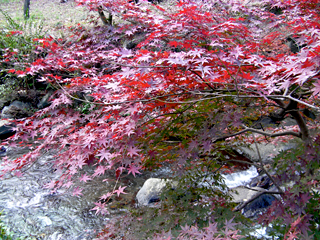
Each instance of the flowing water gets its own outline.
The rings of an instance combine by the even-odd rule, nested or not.
[[[224,177],[225,183],[229,188],[234,188],[239,186],[243,186],[247,184],[254,178],[258,176],[258,173],[256,167],[252,166],[251,167],[244,171],[237,172],[226,175],[221,175]]]

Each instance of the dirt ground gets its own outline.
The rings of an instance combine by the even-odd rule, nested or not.
[[[44,25],[44,30],[48,32],[52,37],[56,38],[63,37],[66,32],[63,26],[67,27],[76,25],[78,23],[84,23],[88,16],[95,14],[89,12],[85,7],[79,6],[73,0],[69,0],[65,3],[60,3],[60,0],[30,0],[30,17],[31,21],[35,22],[43,21]],[[23,22],[23,8],[24,0],[0,0],[0,9],[7,12],[14,21],[18,22]],[[4,16],[0,12],[0,24],[2,28],[5,24],[5,20]]]

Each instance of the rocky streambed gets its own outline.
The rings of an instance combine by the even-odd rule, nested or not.
[[[43,187],[53,180],[57,180],[62,175],[53,167],[54,157],[54,149],[45,153],[33,164],[27,169],[23,169],[23,177],[8,177],[0,181],[0,211],[3,210],[1,218],[4,225],[8,226],[13,234],[14,238],[27,239],[52,240],[85,240],[94,239],[110,219],[126,213],[127,209],[137,206],[138,202],[136,198],[138,191],[146,191],[146,196],[151,198],[142,200],[147,204],[150,199],[155,197],[161,192],[161,188],[151,184],[146,189],[143,186],[147,179],[167,179],[172,177],[172,172],[167,168],[163,168],[155,172],[143,172],[143,174],[135,177],[129,175],[121,177],[121,181],[116,184],[116,179],[113,174],[97,177],[86,183],[81,182],[76,186],[71,186],[70,189],[61,189],[54,193]],[[256,167],[250,167],[249,169],[231,174],[224,175],[226,184],[231,188],[234,188],[239,194],[234,195],[234,200],[240,204],[251,199],[256,192],[241,186],[249,186],[250,188],[269,189],[268,180],[263,176],[259,176]],[[108,206],[111,214],[105,215],[97,215],[91,209],[95,207],[94,202],[97,202],[102,195],[113,190],[115,184],[128,187],[124,190],[127,194],[112,199]],[[262,212],[271,204],[275,197],[265,195],[260,197],[242,210],[244,215],[248,217],[253,217]],[[0,157],[7,156],[14,159],[28,152],[27,148],[17,148],[6,148],[1,150]],[[95,166],[85,166],[80,174],[86,173],[89,175],[94,173]],[[83,189],[81,197],[73,196],[73,188],[78,186]],[[155,185],[160,181],[154,181]],[[266,151],[264,155],[269,155]],[[108,181],[103,181],[106,177]],[[152,192],[155,188],[156,192]]]
[[[82,197],[72,196],[72,189],[62,189],[55,193],[43,187],[52,180],[57,180],[61,174],[53,169],[54,151],[49,151],[42,156],[29,168],[23,171],[23,177],[11,177],[0,181],[0,211],[4,210],[1,219],[5,226],[9,227],[15,238],[30,239],[63,240],[86,240],[93,239],[111,218],[125,213],[127,207],[135,205],[135,195],[146,179],[152,177],[165,178],[167,173],[166,168],[154,173],[146,172],[142,175],[134,177],[132,175],[124,176],[121,180],[120,184],[128,186],[125,190],[128,194],[120,196],[109,204],[110,215],[95,215],[96,212],[91,210],[94,206],[93,202],[97,202],[102,195],[112,190],[116,183],[115,176],[110,175],[107,181],[102,181],[107,176],[97,177],[92,180],[77,186],[84,188]],[[20,156],[28,151],[28,149],[18,148],[11,149],[9,147],[1,156],[9,155],[12,159]],[[83,173],[93,174],[95,168],[90,166],[83,167]]]
[[[0,207],[3,211],[2,221],[14,233],[14,237],[20,237],[23,239],[50,239],[54,240],[65,239],[91,239],[99,228],[107,219],[102,216],[95,216],[94,212],[90,211],[92,202],[102,191],[106,191],[108,187],[106,183],[102,184],[96,180],[90,182],[88,187],[91,191],[84,192],[85,196],[82,198],[75,197],[66,190],[62,190],[52,194],[49,190],[44,188],[45,184],[55,179],[59,179],[59,173],[54,172],[52,169],[53,154],[49,152],[45,154],[25,172],[22,177],[14,177],[2,180],[0,183]],[[8,149],[7,154],[11,157],[14,155],[19,155],[26,151],[25,149]]]

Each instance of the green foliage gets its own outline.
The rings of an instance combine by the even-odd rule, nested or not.
[[[37,54],[35,50],[37,43],[33,40],[36,38],[40,38],[44,37],[45,33],[43,30],[43,22],[31,19],[20,23],[11,18],[8,13],[0,9],[0,13],[4,16],[6,23],[2,28],[0,34],[0,50],[1,54],[0,59],[0,77],[2,85],[0,87],[0,97],[6,97],[11,95],[16,90],[21,88],[26,89],[34,88],[35,76],[26,76],[18,78],[14,75],[20,73],[20,71],[24,70],[26,63],[33,61],[37,58]]]
[[[296,147],[279,153],[274,159],[273,168],[278,172],[278,177],[273,179],[284,187],[284,193],[282,197],[283,203],[279,202],[275,202],[268,211],[272,217],[268,219],[267,215],[261,216],[260,221],[272,225],[269,235],[277,237],[279,239],[286,239],[291,234],[306,238],[312,235],[314,239],[320,239],[320,232],[319,228],[320,220],[320,210],[319,205],[320,201],[319,186],[320,177],[319,176],[320,139],[318,135],[312,144],[304,143],[300,141],[295,142]]]
[[[93,105],[93,104],[87,102],[83,102],[83,103],[77,106],[76,109],[78,111],[82,114],[88,114],[90,113],[90,109],[92,109]]]
[[[240,213],[231,211],[236,205],[230,201],[231,199],[227,192],[224,180],[219,172],[221,165],[219,162],[224,162],[223,155],[218,152],[209,158],[198,161],[193,161],[189,160],[186,164],[186,170],[181,172],[179,175],[168,182],[160,197],[160,202],[155,202],[153,207],[141,207],[132,209],[128,209],[131,213],[131,220],[124,223],[122,218],[117,222],[119,229],[125,225],[125,229],[134,229],[134,237],[130,236],[133,239],[151,239],[156,234],[170,231],[175,238],[181,233],[181,226],[197,226],[201,229],[207,227],[210,222],[217,222],[219,230],[223,228],[226,220],[234,219],[235,222],[241,222],[242,226],[238,226],[242,234],[247,235],[252,229],[252,225],[251,221],[243,217]]]
[[[10,97],[12,95],[16,88],[16,84],[17,85],[15,80],[10,78],[9,77],[5,75],[3,78],[5,83],[0,85],[0,98],[6,99]]]
[[[307,206],[306,211],[312,216],[310,221],[309,223],[311,224],[310,229],[312,233],[313,235],[314,233],[314,239],[320,240],[320,193],[316,191],[313,191],[311,195],[311,198],[307,204]]]
[[[211,163],[205,162],[199,167],[195,168],[191,168],[192,163],[189,164],[190,170],[185,171],[183,175],[175,178],[168,182],[160,197],[160,202],[155,202],[153,206],[133,208],[128,208],[130,214],[126,217],[118,219],[113,228],[113,237],[124,236],[124,239],[154,239],[155,235],[170,231],[175,240],[181,232],[181,227],[186,225],[191,226],[195,225],[201,229],[207,227],[209,223],[216,222],[218,229],[223,229],[226,221],[234,220],[234,221],[242,224],[238,228],[244,236],[249,236],[249,232],[253,230],[251,221],[243,217],[240,213],[231,211],[236,205],[230,201],[225,201],[230,199],[225,187],[223,179],[217,170],[218,166],[213,160]],[[105,229],[105,233],[112,229]],[[134,231],[129,230],[134,228]]]
[[[11,234],[8,231],[7,227],[5,226],[4,225],[0,219],[0,240],[11,240],[13,239]],[[2,212],[0,212],[0,217],[2,214]]]
[[[7,23],[3,26],[1,26],[2,30],[0,34],[0,49],[4,49],[8,48],[12,50],[14,49],[18,49],[18,53],[17,60],[24,60],[26,59],[24,55],[31,54],[34,49],[35,45],[33,38],[40,38],[44,37],[45,33],[43,29],[43,21],[37,21],[34,19],[32,19],[19,23],[10,17],[8,13],[0,9],[0,12],[4,17]],[[29,59],[32,60],[34,59]]]
[[[17,2],[20,0],[0,0],[0,4],[8,3]]]

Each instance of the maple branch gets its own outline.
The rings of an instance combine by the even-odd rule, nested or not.
[[[271,96],[266,96],[272,100],[282,100],[284,98],[294,101],[309,107],[316,110],[320,112],[320,107],[317,107],[313,105],[300,100],[295,98],[290,95],[282,96],[273,95]]]
[[[301,133],[299,133],[292,131],[287,131],[276,133],[270,133],[263,131],[258,130],[253,128],[248,128],[244,126],[243,126],[245,129],[241,131],[228,135],[216,138],[217,139],[214,139],[213,143],[216,142],[224,140],[228,138],[237,136],[247,132],[252,132],[260,134],[265,136],[272,137],[272,138],[275,137],[291,135],[296,137],[301,138]]]
[[[320,108],[314,106],[289,96],[269,95],[270,96],[252,95],[242,95],[236,96],[238,95],[224,94],[218,95],[218,93],[193,93],[198,95],[202,94],[203,95],[215,95],[215,97],[212,97],[195,100],[185,101],[177,101],[173,102],[156,99],[155,100],[170,104],[183,104],[192,103],[196,102],[203,101],[220,98],[228,97],[247,98],[264,98],[266,97],[272,100],[282,100],[283,98],[292,99],[290,100],[296,101],[300,103],[318,110],[319,112],[320,110]]]
[[[196,72],[192,70],[188,70],[193,73],[200,78],[202,82],[206,84],[210,89],[214,90],[214,89],[208,82],[204,81],[204,79]]]
[[[181,93],[164,95],[156,97],[152,97],[148,99],[129,100],[120,102],[107,103],[97,102],[93,102],[86,99],[81,99],[73,96],[64,89],[59,82],[55,82],[59,85],[60,89],[62,89],[66,95],[72,99],[83,102],[93,104],[106,106],[115,105],[121,105],[129,103],[136,103],[145,102],[158,101],[167,103],[171,103],[159,100],[159,98],[162,98],[176,96],[187,94],[190,94],[188,93]],[[173,103],[177,103],[175,102],[170,102]],[[186,103],[188,102],[184,102],[182,103]]]
[[[305,121],[302,116],[298,110],[298,102],[293,99],[290,99],[289,103],[287,105],[280,99],[276,98],[272,99],[282,108],[282,111],[277,115],[281,118],[283,118],[286,113],[289,113],[296,121],[300,129],[300,138],[304,141],[309,141],[310,139],[309,131]]]
[[[196,104],[197,103],[191,103],[193,104],[189,104],[191,105],[182,110],[171,113],[168,113],[160,114],[156,116],[149,119],[143,123],[138,126],[138,128],[141,127],[149,122],[162,116],[166,116],[171,115],[180,114],[180,115],[182,114]]]
[[[172,66],[155,65],[143,66],[139,65],[139,66],[134,65],[130,65],[121,63],[119,63],[113,61],[108,62],[111,63],[111,64],[125,67],[136,68],[171,68]]]

